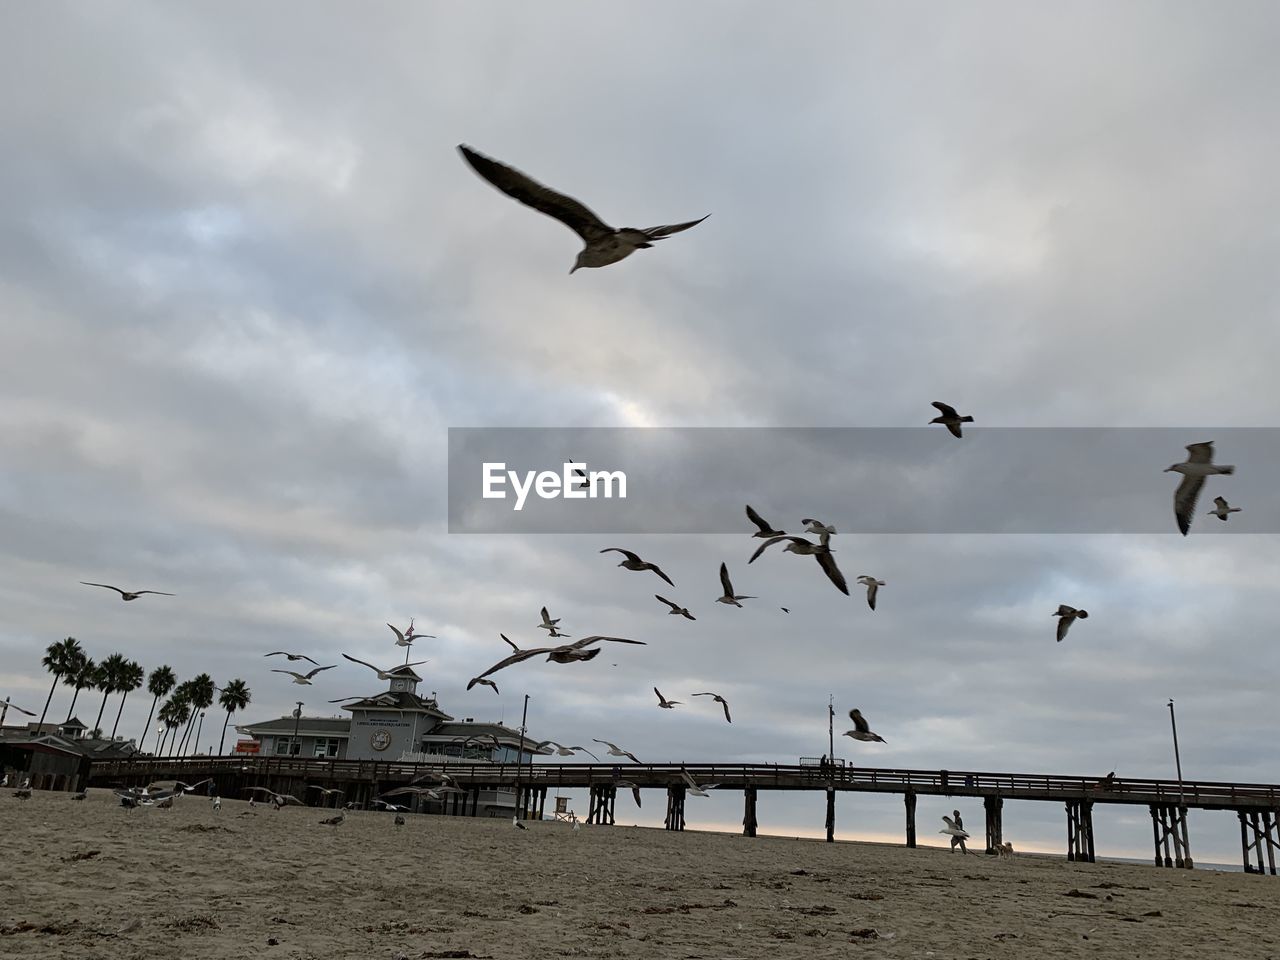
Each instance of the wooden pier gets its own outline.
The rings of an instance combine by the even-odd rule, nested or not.
[[[420,779],[427,782],[445,772],[466,794],[453,794],[441,812],[475,816],[481,794],[513,793],[518,817],[542,818],[548,789],[584,788],[590,792],[588,824],[614,824],[618,781],[628,781],[643,789],[663,790],[667,798],[665,828],[677,831],[685,828],[685,770],[698,782],[717,782],[718,792],[741,791],[744,799],[743,834],[756,836],[758,791],[811,791],[825,795],[827,839],[834,838],[836,799],[838,793],[890,793],[904,796],[907,846],[916,845],[916,802],[920,795],[983,799],[986,853],[994,854],[1003,837],[1003,806],[1006,799],[1062,803],[1067,814],[1067,858],[1091,863],[1096,857],[1092,815],[1096,804],[1146,805],[1152,818],[1156,866],[1193,868],[1186,818],[1188,810],[1233,811],[1239,816],[1245,871],[1275,875],[1280,839],[1280,785],[998,773],[973,771],[931,771],[816,764],[641,764],[569,763],[500,764],[443,758],[436,762],[307,760],[287,757],[188,757],[135,759],[93,762],[86,786],[137,786],[176,778],[192,783],[209,777],[220,796],[241,797],[247,788],[261,786],[311,802],[321,796],[306,785],[343,789],[348,800],[364,807],[384,792]]]

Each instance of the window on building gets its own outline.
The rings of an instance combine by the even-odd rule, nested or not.
[[[317,738],[314,747],[313,756],[317,758],[330,759],[337,758],[341,741],[339,738]]]
[[[295,754],[297,752],[293,747],[292,737],[276,737],[274,743],[274,754],[280,756]]]

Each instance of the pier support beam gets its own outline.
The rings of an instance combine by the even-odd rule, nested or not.
[[[1241,838],[1245,873],[1277,875],[1276,852],[1280,847],[1280,811],[1262,808],[1237,811],[1241,827]],[[1250,862],[1256,858],[1256,863]]]
[[[744,804],[743,835],[749,837],[755,837],[757,833],[757,817],[756,813],[757,795],[757,787],[749,786],[744,789]]]
[[[1187,826],[1187,808],[1164,804],[1152,804],[1150,808],[1153,824],[1153,835],[1155,850],[1155,865],[1160,866],[1192,869],[1194,865],[1190,853]]]
[[[826,842],[834,842],[835,818],[835,791],[833,786],[828,785],[826,789],[827,804],[826,805]]]
[[[616,799],[616,787],[607,785],[593,785],[590,789],[589,808],[586,823],[596,825],[614,825],[614,810]]]
[[[1002,814],[1003,800],[999,795],[984,796],[986,849],[987,855],[995,855],[998,847],[1002,845]],[[1090,822],[1090,843],[1092,843],[1092,830]],[[1092,856],[1092,846],[1090,846],[1090,853]]]
[[[908,848],[916,848],[917,844],[916,821],[916,815],[917,797],[913,789],[908,788],[904,796],[906,819],[906,844]]]
[[[1067,857],[1068,861],[1095,862],[1095,851],[1092,812],[1093,801],[1085,800],[1070,800],[1066,804],[1068,835],[1068,846]]]
[[[683,831],[685,826],[684,810],[687,787],[681,783],[668,786],[667,812],[665,822],[665,830]]]

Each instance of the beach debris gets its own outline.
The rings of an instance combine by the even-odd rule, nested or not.
[[[1072,888],[1072,889],[1064,893],[1064,896],[1076,898],[1098,899],[1097,895],[1082,891],[1077,888]]]
[[[91,850],[84,852],[80,852],[67,856],[61,858],[62,862],[78,862],[92,859],[100,856],[101,851],[97,850]]]

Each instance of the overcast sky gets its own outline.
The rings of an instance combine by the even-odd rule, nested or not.
[[[112,653],[251,686],[250,721],[381,687],[340,652],[387,664],[399,659],[384,623],[417,618],[426,682],[450,714],[517,723],[528,692],[530,734],[575,743],[599,736],[656,761],[788,761],[825,752],[827,699],[863,710],[887,744],[841,743],[837,755],[863,765],[1153,777],[1174,775],[1166,698],[1176,699],[1185,776],[1213,780],[1280,781],[1273,714],[1280,568],[1274,535],[1214,536],[1204,515],[1185,539],[1174,532],[1171,499],[1182,444],[1214,439],[1239,474],[1209,484],[1244,508],[1230,527],[1275,531],[1274,489],[1211,429],[1280,425],[1276,264],[1280,256],[1278,8],[1270,3],[1050,4],[747,4],[69,4],[49,2],[0,11],[0,508],[0,694],[38,712],[48,691],[43,648],[71,634],[98,659]],[[810,559],[772,553],[748,567],[750,525],[736,535],[449,535],[446,516],[448,427],[921,427],[938,398],[985,426],[1186,428],[1151,464],[1150,497],[1168,511],[1168,535],[838,535],[841,568],[887,580],[876,611],[833,590]],[[569,274],[581,241],[563,226],[500,195],[459,159],[461,141],[575,196],[618,227],[710,219],[616,265]],[[791,449],[786,503],[774,464],[754,506],[790,531],[804,515],[861,530],[875,500],[805,477],[826,455]],[[498,631],[531,646],[543,603],[573,637],[602,632],[646,641],[573,666],[530,661],[497,675],[503,695],[464,683],[506,652]],[[1009,803],[1004,835],[1025,849],[1065,850],[1065,815],[1055,804]],[[842,836],[901,838],[901,799],[842,795]],[[1145,808],[1097,808],[1099,852],[1147,857],[1151,837]],[[823,797],[761,795],[762,832],[820,832]],[[1191,850],[1200,860],[1239,860],[1234,816],[1192,815]],[[261,654],[285,647],[340,665],[308,689],[291,685]],[[689,826],[740,829],[741,795],[689,800]],[[948,483],[1004,485],[1020,510],[1018,479],[965,458]],[[677,587],[616,567],[615,544],[661,564]],[[746,609],[715,604],[720,561],[729,561]],[[177,593],[126,604],[80,579]],[[1056,645],[1050,613],[1062,602],[1091,611]],[[121,731],[140,733],[150,697],[131,696]],[[709,688],[730,698],[734,724],[690,693]],[[953,804],[921,800],[921,837]],[[667,616],[655,591],[689,605],[697,622]],[[660,824],[663,798],[653,791],[635,822]],[[811,484],[813,513],[785,514]],[[653,685],[683,705],[659,712]],[[59,690],[50,716],[63,718],[71,693]]]

